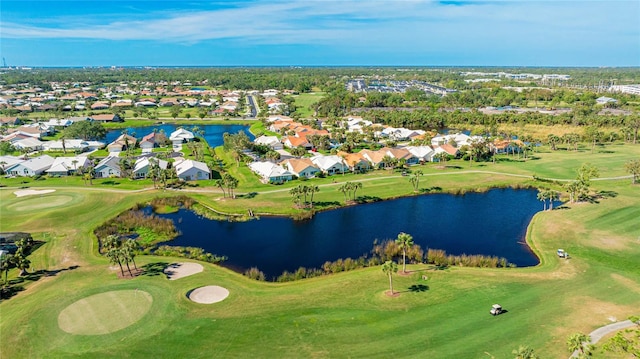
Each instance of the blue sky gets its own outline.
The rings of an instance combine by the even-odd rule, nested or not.
[[[265,1],[261,0],[215,1],[110,1],[92,0],[56,1],[2,0],[0,7],[0,55],[6,59],[8,65],[39,66],[313,66],[385,65],[430,66],[640,66],[640,1],[573,1],[519,1],[343,0]]]

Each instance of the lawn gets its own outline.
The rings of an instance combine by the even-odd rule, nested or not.
[[[379,266],[285,284],[256,282],[221,267],[204,263],[205,272],[171,282],[161,275],[147,275],[128,280],[119,279],[105,258],[98,256],[91,229],[136,203],[155,197],[175,194],[158,190],[138,192],[110,188],[106,185],[63,187],[40,198],[49,204],[41,208],[31,197],[16,198],[11,188],[0,189],[0,231],[27,230],[46,243],[31,256],[33,270],[60,271],[24,284],[25,290],[0,304],[0,350],[4,357],[18,358],[35,357],[351,357],[507,358],[520,345],[531,345],[541,357],[568,357],[565,341],[573,332],[588,332],[613,320],[640,314],[640,272],[637,268],[640,208],[637,187],[626,179],[594,182],[595,189],[609,194],[593,203],[580,203],[537,214],[529,227],[528,242],[541,259],[539,267],[504,269],[449,268],[441,271],[427,265],[410,265],[411,275],[394,275],[394,288],[402,293],[396,298],[387,297],[388,281]],[[480,165],[453,161],[445,170],[431,164],[420,167],[426,172],[420,186],[456,192],[497,186],[534,184],[532,172],[552,178],[572,178],[585,156],[600,168],[603,176],[624,174],[617,164],[639,155],[638,147],[624,146],[594,153],[538,152],[539,159],[525,162],[510,160]],[[219,200],[221,194],[206,192],[189,194],[219,210],[245,212],[248,206],[278,213],[293,213],[289,189],[296,184],[313,183],[321,186],[316,201],[344,201],[333,180],[364,182],[360,194],[385,198],[411,194],[412,188],[407,178],[388,170],[362,175],[348,175],[280,186],[252,185],[241,190],[259,192],[253,199]],[[126,328],[103,335],[72,335],[58,326],[60,314],[73,303],[102,293],[127,290],[147,292],[153,300],[148,312]],[[210,305],[194,304],[185,297],[188,290],[205,285],[221,285],[231,292],[225,301]],[[177,259],[147,256],[137,258],[138,266],[173,262]],[[500,303],[509,312],[495,318],[487,313],[493,303]],[[556,258],[555,249],[564,247],[573,257],[568,260]],[[522,173],[526,178],[469,171],[490,171]],[[249,177],[242,166],[236,173]],[[97,304],[110,311],[109,303]]]
[[[296,111],[300,116],[302,118],[310,118],[314,116],[314,112],[311,108],[311,106],[319,101],[326,93],[319,91],[321,92],[316,92],[304,93],[297,95],[293,95],[295,101]]]

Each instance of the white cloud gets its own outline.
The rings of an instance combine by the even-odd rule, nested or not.
[[[98,15],[84,17],[75,21],[67,17],[51,23],[0,23],[0,32],[3,38],[97,39],[106,40],[138,40],[189,43],[220,39],[234,39],[251,44],[352,44],[374,45],[384,43],[430,45],[437,43],[456,45],[472,44],[476,46],[491,42],[522,40],[527,43],[527,37],[544,37],[552,43],[554,34],[570,40],[575,36],[617,36],[624,33],[638,36],[637,20],[640,8],[636,1],[591,2],[511,1],[492,2],[470,1],[449,5],[445,2],[420,0],[372,1],[343,0],[338,1],[310,1],[236,3],[235,7],[204,11],[149,12],[146,19],[127,21],[106,21]]]

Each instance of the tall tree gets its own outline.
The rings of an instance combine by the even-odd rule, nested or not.
[[[384,263],[382,267],[382,271],[388,276],[390,288],[390,291],[392,295],[394,294],[392,278],[392,275],[398,271],[398,267],[396,263],[390,260],[389,260]]]
[[[407,249],[408,249],[413,246],[414,242],[412,236],[406,233],[402,232],[398,235],[398,236],[396,240],[398,247],[402,250],[403,254],[403,273],[406,273],[406,255]]]
[[[634,160],[630,160],[624,164],[625,171],[632,175],[632,184],[637,184],[640,177],[640,159],[636,159]]]
[[[537,195],[537,199],[543,203],[543,211],[546,211],[546,203],[548,191],[544,189],[539,189]]]
[[[420,177],[422,177],[424,174],[422,170],[416,170],[409,179],[409,180],[413,187],[414,192],[418,192],[419,191]]]

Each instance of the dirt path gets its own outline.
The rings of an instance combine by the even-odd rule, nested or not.
[[[626,320],[619,322],[613,323],[599,328],[593,331],[589,334],[590,340],[590,344],[595,344],[601,339],[605,336],[611,333],[616,332],[620,330],[630,328],[636,325],[635,323],[630,320]],[[570,357],[570,359],[577,357],[579,351],[575,351]]]

